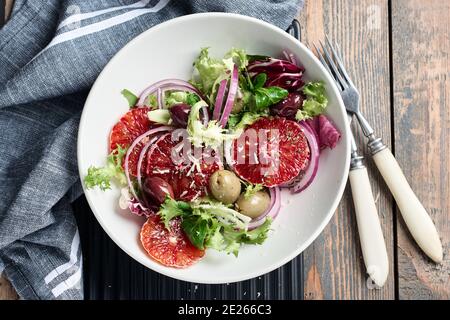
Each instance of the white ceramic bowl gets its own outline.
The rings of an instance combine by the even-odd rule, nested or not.
[[[287,191],[282,192],[282,210],[273,224],[273,231],[262,246],[244,246],[237,257],[210,250],[200,262],[186,269],[176,269],[164,267],[147,256],[139,241],[139,232],[144,220],[118,208],[119,187],[102,193],[99,189],[85,190],[87,199],[100,224],[115,243],[134,259],[153,270],[174,278],[199,283],[226,283],[244,280],[262,275],[275,269],[290,261],[308,247],[321,232],[329,221],[337,207],[343,193],[347,178],[349,165],[349,138],[346,114],[337,88],[316,57],[302,44],[282,30],[260,20],[239,15],[219,13],[205,13],[180,17],[159,25],[141,34],[122,49],[107,65],[96,81],[86,102],[80,125],[78,140],[78,161],[81,178],[86,175],[89,165],[103,166],[108,152],[108,139],[111,128],[128,109],[127,104],[120,92],[125,88],[138,93],[150,84],[165,78],[190,79],[192,64],[202,47],[211,47],[211,53],[220,57],[232,47],[245,48],[248,53],[279,56],[282,50],[292,51],[306,68],[305,79],[325,81],[330,104],[326,112],[342,133],[342,138],[335,149],[324,151],[321,156],[318,174],[312,185],[299,195],[292,195]]]

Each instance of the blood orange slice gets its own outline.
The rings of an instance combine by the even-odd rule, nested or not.
[[[246,129],[242,136],[233,142],[233,152],[234,168],[237,174],[243,179],[255,184],[261,184],[267,187],[276,186],[287,182],[298,176],[299,173],[307,167],[310,155],[310,151],[307,140],[300,125],[296,122],[282,118],[275,118],[267,117],[257,121]]]
[[[147,131],[152,128],[156,124],[149,120],[147,114],[149,110],[148,108],[135,108],[126,113],[113,128],[110,135],[110,152],[117,148],[117,145],[119,145],[123,148],[127,148],[136,138]]]
[[[172,153],[176,148],[180,146],[179,141],[172,141],[172,134],[167,134],[156,142],[153,148],[149,152],[147,156],[146,175],[157,176],[163,179],[171,185],[174,192],[175,199],[179,200],[190,201],[207,194],[208,190],[208,184],[210,176],[215,172],[220,169],[220,162],[211,158],[207,161],[205,157],[191,158],[188,162],[184,161],[182,162],[173,157]]]
[[[140,233],[140,239],[144,248],[151,257],[158,262],[168,267],[181,268],[185,268],[193,264],[199,260],[204,256],[205,251],[199,249],[192,245],[187,237],[181,229],[181,220],[177,218],[171,221],[170,231],[165,228],[158,215],[151,215],[143,226]]]
[[[143,134],[152,128],[159,126],[159,125],[149,120],[147,114],[149,110],[148,108],[137,108],[131,110],[125,114],[113,128],[110,135],[110,152],[114,151],[119,144],[123,148],[128,148],[136,138]],[[140,153],[146,141],[145,139],[135,147],[130,155],[129,162],[130,173],[134,176],[136,176],[136,168]]]

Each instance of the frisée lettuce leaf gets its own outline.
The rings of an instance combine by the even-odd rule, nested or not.
[[[227,74],[228,67],[223,60],[217,59],[210,56],[208,48],[202,48],[200,53],[198,57],[194,63],[194,67],[197,74],[192,80],[192,83],[200,90],[207,95],[212,91],[214,85],[219,78],[224,79],[224,76],[229,77]]]
[[[193,105],[189,114],[188,122],[187,131],[189,135],[189,139],[195,147],[201,147],[203,144],[207,147],[217,148],[224,142],[238,138],[242,132],[238,130],[239,131],[232,132],[228,130],[223,128],[214,120],[209,121],[206,127],[200,119],[199,115],[201,107],[207,107],[206,102],[200,101]]]
[[[117,147],[107,158],[107,162],[105,167],[97,167],[91,166],[88,170],[88,174],[84,177],[84,182],[87,189],[91,189],[95,187],[99,187],[103,191],[111,188],[111,180],[116,179],[121,185],[125,185],[127,183],[122,164],[127,151],[127,150],[119,145]]]
[[[200,249],[211,248],[229,253],[237,255],[241,244],[260,244],[264,242],[270,229],[271,219],[267,218],[264,224],[254,230],[248,231],[248,224],[252,219],[219,202],[211,200],[207,198],[191,202],[176,201],[168,196],[165,201],[161,206],[159,213],[166,228],[170,228],[170,221],[179,216],[182,220],[181,227],[193,245]]]
[[[243,49],[232,48],[225,56],[225,59],[231,58],[234,63],[237,64],[240,70],[245,70],[247,67],[249,62],[247,54]]]
[[[233,130],[240,130],[252,124],[257,120],[262,117],[268,115],[268,113],[262,113],[242,112],[244,113],[235,114],[231,114],[228,120],[228,127]]]
[[[200,101],[200,99],[196,94],[188,92],[182,91],[173,91],[175,92],[170,92],[170,93],[165,99],[165,105],[168,109],[169,108],[174,105],[184,103],[188,104],[192,106],[196,103]]]
[[[302,108],[297,112],[296,117],[298,121],[310,119],[323,113],[328,104],[328,100],[326,96],[326,91],[324,82],[319,81],[317,82],[310,82],[305,85],[302,90],[307,98],[303,103]]]

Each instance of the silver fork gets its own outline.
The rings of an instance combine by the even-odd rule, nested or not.
[[[443,256],[442,246],[439,235],[433,222],[425,209],[411,188],[404,175],[397,161],[390,151],[383,143],[381,139],[375,136],[374,131],[362,114],[359,108],[359,93],[345,69],[342,60],[339,48],[336,44],[332,44],[328,37],[326,37],[326,44],[320,43],[324,54],[319,54],[322,62],[328,69],[334,77],[338,86],[341,90],[341,94],[345,104],[347,111],[356,116],[364,135],[368,138],[368,147],[377,167],[382,175],[394,198],[405,222],[411,234],[421,249],[433,260],[438,263],[442,262]]]
[[[384,285],[389,272],[389,262],[384,238],[368,175],[366,166],[363,161],[364,157],[359,155],[357,146],[353,134],[350,128],[351,148],[351,157],[349,177],[353,199],[362,252],[367,272],[372,280],[380,287]],[[359,102],[359,94],[355,87],[347,82],[345,88],[342,84],[343,79],[334,62],[330,57],[327,47],[321,43],[322,52],[314,45],[318,56],[322,63],[334,79],[340,91],[349,119],[350,123],[352,119],[352,115],[348,110],[349,106],[353,106]]]

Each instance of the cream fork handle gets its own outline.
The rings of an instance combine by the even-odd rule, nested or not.
[[[396,160],[389,149],[387,148],[375,153],[373,157],[376,164],[391,192],[399,208],[403,218],[411,234],[421,249],[433,260],[437,263],[442,262],[443,254],[442,245],[438,233],[434,224],[427,212],[415,194],[412,190]]]
[[[372,280],[379,286],[383,286],[388,276],[389,268],[388,256],[379,218],[372,192],[366,167],[361,167],[350,171],[349,176],[357,221],[358,229],[363,256],[367,272]]]

